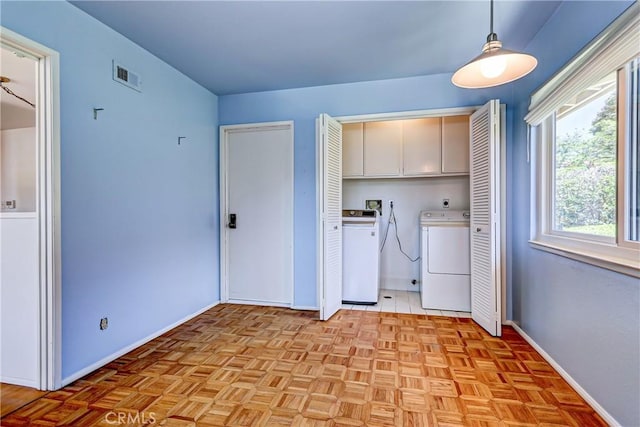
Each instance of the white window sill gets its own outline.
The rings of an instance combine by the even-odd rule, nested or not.
[[[531,247],[544,251],[610,270],[633,277],[640,278],[640,254],[637,250],[619,247],[614,245],[603,244],[594,242],[586,242],[555,236],[548,236],[546,235],[529,241]]]

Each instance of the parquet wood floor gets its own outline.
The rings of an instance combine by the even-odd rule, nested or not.
[[[513,329],[506,327],[502,339],[491,337],[469,319],[405,314],[342,310],[327,322],[316,321],[317,313],[267,307],[235,305],[220,305],[214,308],[59,391],[53,392],[2,419],[3,426],[34,425],[111,426],[115,425],[210,426],[440,426],[602,426],[607,425],[579,396]]]
[[[46,394],[46,392],[31,388],[9,384],[0,383],[0,417],[3,417],[10,413],[31,402],[36,400]]]

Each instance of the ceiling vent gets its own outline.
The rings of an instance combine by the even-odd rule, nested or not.
[[[142,81],[139,75],[131,70],[126,68],[114,60],[113,63],[113,79],[118,82],[139,92],[143,91],[142,90]]]

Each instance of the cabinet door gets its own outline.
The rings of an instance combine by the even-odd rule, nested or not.
[[[364,172],[363,143],[363,123],[342,124],[342,139],[343,143],[342,148],[342,177],[348,177],[363,176]]]
[[[460,116],[446,116],[442,118],[442,173],[469,173],[469,116],[462,115]]]
[[[414,119],[403,121],[403,175],[407,176],[437,174],[441,174],[441,118],[436,117],[432,118]]]
[[[397,120],[395,121],[371,122],[364,123],[364,176],[400,176],[401,167],[402,122]]]

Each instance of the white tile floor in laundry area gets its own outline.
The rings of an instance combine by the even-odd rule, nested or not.
[[[342,304],[342,308],[347,309],[372,311],[415,314],[422,314],[453,317],[471,317],[471,314],[467,312],[462,312],[441,310],[423,309],[421,305],[420,296],[419,292],[380,289],[378,304],[372,305]]]

